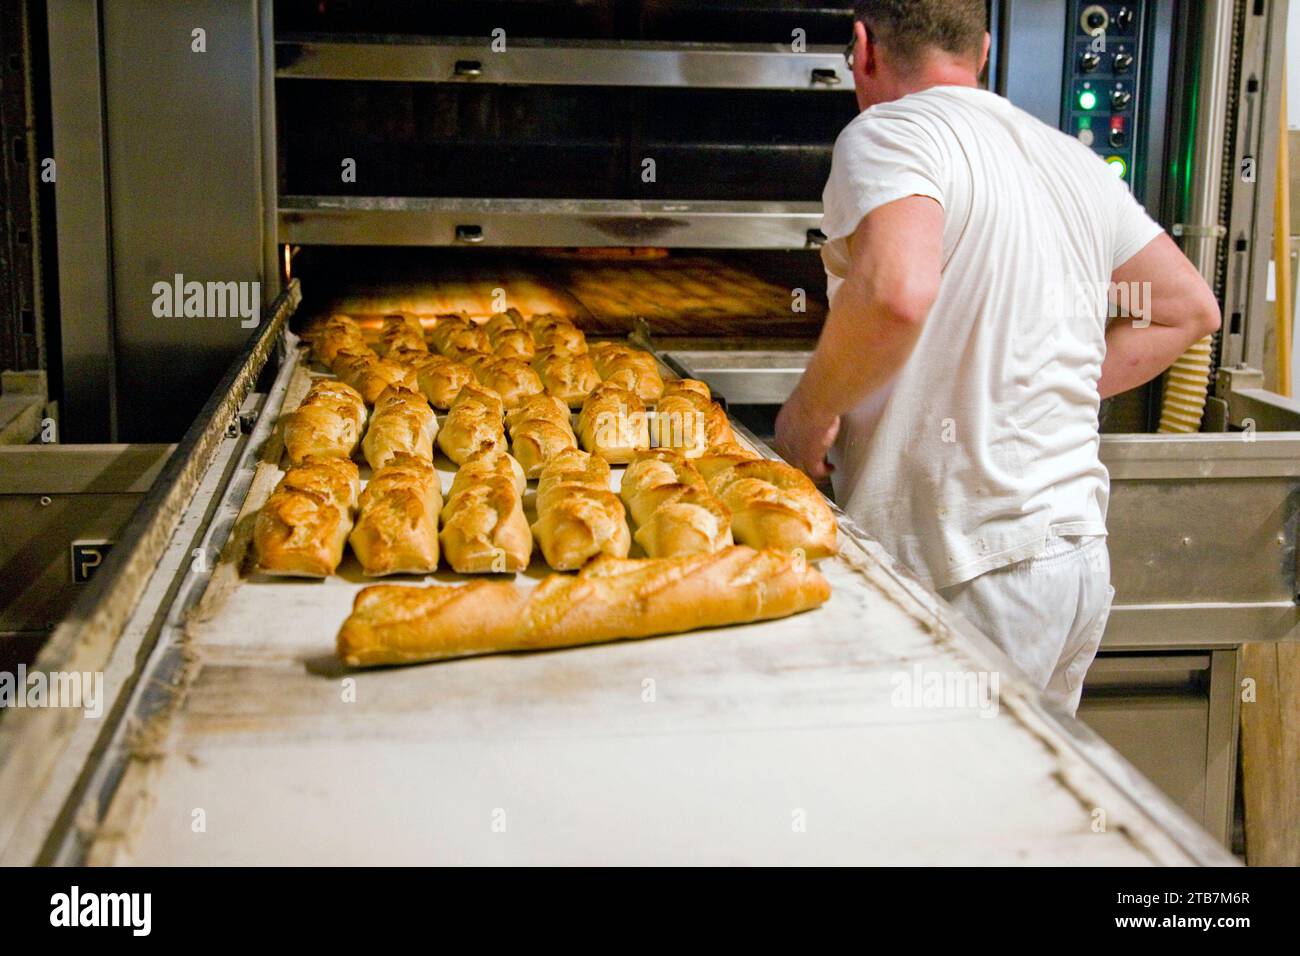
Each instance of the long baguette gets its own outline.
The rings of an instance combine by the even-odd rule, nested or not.
[[[661,560],[598,559],[576,575],[551,575],[528,594],[509,582],[476,582],[457,587],[408,588],[378,585],[361,590],[337,637],[336,655],[349,666],[405,664],[492,653],[546,649],[645,637],[780,618],[818,607],[830,598],[830,585],[816,569],[792,554],[735,547],[713,554]]]

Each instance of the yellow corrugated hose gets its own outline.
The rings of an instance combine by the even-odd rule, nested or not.
[[[1163,434],[1194,433],[1199,432],[1207,403],[1212,362],[1213,337],[1207,337],[1192,346],[1171,368],[1166,377],[1165,392],[1158,432]]]

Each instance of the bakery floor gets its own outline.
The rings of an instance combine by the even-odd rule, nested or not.
[[[899,687],[931,675],[998,672],[990,646],[952,629],[920,589],[900,578],[883,552],[855,534],[843,534],[840,556],[820,564],[834,590],[828,605],[789,619],[632,642],[351,673],[333,659],[334,635],[365,580],[351,561],[323,583],[241,575],[249,518],[280,475],[273,423],[308,387],[302,355],[293,347],[262,403],[258,426],[194,508],[238,512],[235,529],[197,607],[171,616],[184,624],[154,650],[131,727],[96,778],[102,815],[60,861],[102,864],[1031,864],[1178,865],[1202,858],[1180,820],[1117,770],[1109,750],[1068,721],[1058,722],[1008,675],[988,706],[926,707],[920,692],[900,701]],[[1107,826],[1096,827],[1096,808],[1105,808]],[[456,580],[443,573],[415,584]]]

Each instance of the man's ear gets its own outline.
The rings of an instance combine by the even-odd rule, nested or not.
[[[982,53],[977,71],[977,75],[982,75],[988,63],[991,46],[991,36],[987,31],[984,36]]]
[[[861,52],[855,59],[855,72],[860,72],[864,77],[875,74],[878,70],[879,65],[875,45],[863,21],[857,20],[854,25],[856,40],[856,49]]]

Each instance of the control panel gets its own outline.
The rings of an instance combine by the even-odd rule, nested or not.
[[[1069,0],[1067,7],[1067,59],[1061,127],[1104,158],[1117,176],[1132,184],[1141,157],[1137,155],[1139,111],[1144,3],[1140,0],[1125,2],[1091,2],[1087,0]]]

